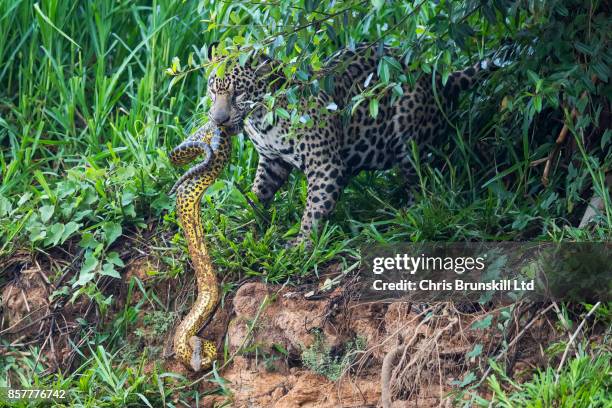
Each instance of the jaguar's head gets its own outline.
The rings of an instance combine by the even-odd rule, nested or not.
[[[254,61],[249,60],[243,67],[236,62],[228,61],[226,64],[227,70],[223,75],[219,75],[218,70],[214,70],[208,80],[208,95],[212,101],[212,106],[209,112],[209,118],[218,126],[237,130],[241,130],[246,117],[256,104],[261,101],[268,88],[269,79],[272,70],[270,60],[266,58],[259,58]]]

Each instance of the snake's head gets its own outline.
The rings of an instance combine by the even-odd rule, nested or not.
[[[198,372],[202,367],[202,340],[198,337],[192,336],[189,341],[189,346],[191,347],[192,351],[190,365],[194,372]]]
[[[189,340],[189,345],[192,351],[190,363],[191,368],[194,372],[198,372],[211,366],[213,362],[214,357],[216,353],[216,349],[214,345],[210,342],[204,341],[200,338],[196,336],[192,336]]]

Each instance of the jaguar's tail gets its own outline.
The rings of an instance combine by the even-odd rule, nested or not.
[[[487,73],[491,72],[499,68],[497,65],[493,64],[491,60],[487,59],[482,61],[481,61],[474,65],[462,70],[454,72],[450,75],[444,87],[444,93],[452,99],[456,98],[460,92],[471,88],[485,77]]]
[[[485,59],[465,69],[454,72],[450,75],[443,89],[446,96],[452,99],[456,98],[460,92],[471,88],[480,82],[491,73],[496,70],[510,66],[516,59],[521,50],[511,39],[505,39],[496,51],[492,53]]]

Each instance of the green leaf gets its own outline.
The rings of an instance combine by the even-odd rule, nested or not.
[[[156,209],[158,214],[162,212],[164,210],[170,211],[173,207],[173,202],[167,194],[162,193],[151,203],[151,207],[155,209],[155,211]]]
[[[490,327],[492,322],[492,315],[488,315],[483,319],[479,320],[473,323],[470,328],[475,330],[480,329],[485,329]]]
[[[458,385],[460,386],[458,387],[464,387],[468,385],[476,380],[476,374],[475,376],[474,372],[470,371],[470,372],[466,374]]]
[[[487,20],[490,24],[495,24],[497,20],[496,14],[493,8],[493,7],[490,6],[486,4],[482,4],[481,10]]]
[[[282,344],[274,343],[273,346],[274,349],[281,354],[282,354],[285,356],[289,356],[289,353]]]
[[[290,117],[290,113],[285,109],[280,107],[275,109],[275,112],[277,116],[284,119],[289,119]]]
[[[25,192],[20,198],[17,204],[17,207],[21,207],[22,206],[32,197],[32,193],[28,192]]]
[[[297,41],[297,34],[293,34],[288,37],[286,47],[285,53],[288,57],[293,52],[295,45]]]
[[[65,227],[63,223],[54,223],[48,230],[47,238],[45,239],[44,244],[46,246],[50,245],[55,246],[59,243],[64,233]]]
[[[121,196],[121,204],[124,208],[125,207],[132,203],[136,197],[134,193],[130,191],[124,191],[122,195]]]
[[[395,84],[392,89],[393,93],[399,97],[403,96],[404,95],[404,91],[401,85],[399,84]]]
[[[125,265],[124,263],[119,256],[117,252],[113,251],[107,254],[106,259],[109,262],[119,267],[124,267]]]
[[[527,71],[527,75],[530,81],[535,85],[540,79],[538,75],[533,71],[528,69]]]
[[[185,77],[184,75],[181,75],[173,77],[169,83],[167,91],[170,92],[175,85],[179,82],[183,80]]]
[[[111,245],[122,233],[122,228],[120,224],[115,222],[104,222],[103,227],[105,241],[107,245]]]
[[[379,103],[377,99],[373,98],[372,98],[369,103],[369,108],[370,116],[374,118],[376,118],[378,114]]]
[[[240,66],[244,67],[249,58],[251,53],[249,52],[245,52],[247,53],[241,53],[238,57],[238,62]]]
[[[574,44],[576,49],[582,53],[588,55],[592,55],[594,54],[594,50],[586,44],[583,43],[579,41],[576,41]]]
[[[175,56],[172,60],[172,68],[171,68],[174,73],[180,72],[182,70],[181,67],[180,60],[179,58]]]
[[[476,344],[471,351],[466,354],[467,359],[471,359],[479,356],[480,355],[481,355],[483,348],[482,344]]]
[[[274,124],[274,116],[273,112],[270,111],[269,113],[268,111],[264,117],[264,121],[272,125]]]
[[[40,207],[39,211],[40,211],[41,220],[43,223],[47,223],[53,215],[55,207],[54,205],[45,205]]]
[[[326,32],[330,40],[335,43],[338,42],[338,37],[336,32],[333,26],[329,24],[326,24]]]
[[[46,237],[47,234],[46,229],[43,224],[37,223],[28,228],[29,233],[29,238],[30,242],[34,242],[42,240]]]
[[[241,18],[239,14],[234,12],[231,12],[230,14],[230,18],[233,24],[238,25],[241,23]]]
[[[385,0],[371,0],[371,3],[375,10],[380,10],[384,4],[385,2]]]
[[[554,6],[554,9],[556,13],[563,17],[567,17],[569,14],[569,10],[560,2],[556,2]]]
[[[92,249],[96,248],[96,246],[100,244],[99,241],[96,240],[94,236],[91,232],[86,232],[82,234],[81,242],[80,240],[79,246],[86,249]]]
[[[557,201],[558,197],[558,193],[554,192],[553,193],[548,195],[540,204],[540,208],[544,210],[550,209],[549,208],[553,202]]]
[[[65,228],[63,233],[61,239],[60,243],[62,244],[75,232],[80,228],[81,224],[77,223],[73,221],[71,221],[65,225]]]
[[[92,281],[95,276],[95,274],[91,272],[89,273],[83,273],[79,275],[79,279],[71,286],[76,287],[83,286]]]
[[[383,83],[387,83],[389,82],[390,74],[389,66],[387,62],[383,59],[380,60],[378,67],[378,75],[380,79]]]
[[[309,13],[313,12],[317,7],[319,2],[320,1],[314,0],[305,0],[304,5],[305,3],[305,10]]]
[[[603,82],[608,82],[609,74],[610,74],[610,70],[609,66],[600,61],[598,61],[591,64],[592,69],[600,80]]]
[[[463,48],[465,45],[465,41],[470,37],[474,36],[475,32],[468,24],[464,23],[457,24],[452,24],[451,26],[453,37],[457,42],[459,46]]]
[[[399,62],[394,58],[390,56],[384,56],[383,59],[387,64],[395,70],[399,72],[403,72],[403,68]]]
[[[520,231],[526,228],[528,224],[532,219],[533,218],[529,215],[524,213],[520,213],[513,222],[512,225],[512,229]]]
[[[612,130],[608,129],[606,129],[601,139],[601,148],[603,151],[608,144],[609,144],[612,139]]]
[[[116,271],[113,264],[109,263],[105,263],[102,268],[100,274],[102,275],[120,279],[121,275]]]
[[[92,272],[95,269],[98,264],[98,259],[94,256],[92,252],[88,251],[85,255],[85,258],[81,267],[80,274]]]
[[[78,280],[73,284],[73,287],[83,286],[92,280],[95,276],[95,270],[98,265],[98,260],[91,251],[88,251],[85,256],[85,258],[80,271]]]
[[[216,75],[220,78],[224,78],[227,66],[227,59],[225,59],[219,63],[216,68]]]
[[[533,98],[534,104],[534,108],[535,108],[537,112],[541,112],[542,108],[542,96],[540,95],[535,95],[534,100]]]
[[[12,208],[11,202],[5,197],[1,195],[0,196],[0,217],[3,217],[7,215],[11,212]]]

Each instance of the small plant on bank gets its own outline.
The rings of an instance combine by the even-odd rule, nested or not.
[[[344,344],[343,351],[339,354],[335,354],[332,349],[327,343],[324,334],[318,330],[313,333],[314,339],[313,344],[302,352],[301,358],[305,367],[316,373],[324,376],[332,381],[336,381],[340,379],[353,362],[357,353],[365,349],[366,343],[365,338],[357,336],[354,340],[349,341]]]

